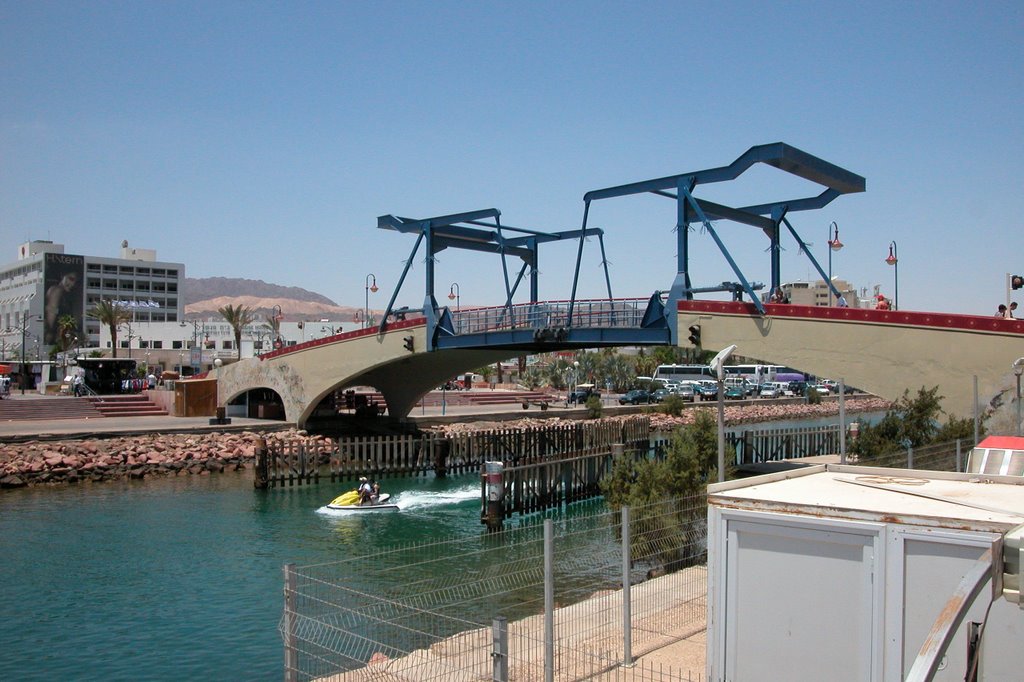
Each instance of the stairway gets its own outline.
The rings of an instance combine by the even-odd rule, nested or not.
[[[79,419],[142,416],[167,416],[167,411],[150,401],[147,396],[143,394],[79,397],[65,396],[7,399],[0,400],[0,421]]]
[[[164,416],[168,414],[166,410],[152,402],[145,393],[132,394],[96,396],[90,396],[87,400],[91,401],[102,417],[156,416]]]
[[[70,419],[103,418],[103,416],[89,399],[66,396],[59,397],[4,399],[0,401],[0,421],[45,420]]]

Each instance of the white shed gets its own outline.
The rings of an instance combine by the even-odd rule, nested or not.
[[[973,571],[983,588],[971,604],[938,665],[933,680],[965,680],[971,648],[981,645],[976,680],[1024,680],[1024,610],[1003,597],[1002,570],[1020,571],[1019,564],[1003,570],[1004,535],[1024,524],[1024,479],[1013,477],[825,465],[709,486],[707,673],[710,681],[828,680],[832,681],[905,680],[936,620],[952,613],[948,601]],[[980,561],[989,549],[995,554],[997,570]],[[1005,584],[1018,588],[1015,577]]]

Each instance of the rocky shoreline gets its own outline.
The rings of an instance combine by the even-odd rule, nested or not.
[[[57,441],[31,441],[0,446],[0,488],[8,488],[128,479],[139,479],[149,476],[201,475],[252,468],[260,441],[280,441],[325,447],[329,438],[293,428],[272,433],[240,432],[212,432],[200,434],[164,434]],[[834,401],[817,404],[728,405],[725,410],[726,422],[731,425],[775,420],[815,418],[838,413],[838,406]],[[694,411],[688,408],[678,418],[651,411],[652,430],[669,431],[693,421]],[[888,409],[890,402],[875,397],[864,396],[848,399],[846,409],[849,414]],[[447,434],[498,427],[496,422],[474,422],[447,425],[432,429]],[[525,419],[499,422],[501,427],[509,428],[550,425],[551,420]],[[707,409],[715,409],[710,402]]]

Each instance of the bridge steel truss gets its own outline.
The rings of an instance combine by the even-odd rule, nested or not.
[[[754,291],[763,285],[747,280],[711,222],[724,219],[758,228],[768,236],[772,290],[781,284],[781,227],[786,228],[837,298],[840,294],[787,217],[790,212],[821,209],[842,194],[866,191],[865,178],[782,142],[752,147],[729,165],[590,191],[584,195],[584,211],[581,229],[547,232],[501,225],[500,211],[493,208],[421,219],[386,215],[378,217],[377,227],[417,235],[417,239],[380,324],[379,334],[387,330],[389,316],[403,319],[408,310],[393,308],[419,247],[426,245],[424,309],[427,349],[501,347],[530,351],[618,345],[680,345],[676,303],[707,291],[731,291],[739,298],[746,292],[760,316],[766,310]],[[620,300],[613,299],[602,229],[587,227],[593,201],[648,193],[676,200],[677,270],[670,292],[655,291],[640,314],[636,299]],[[502,307],[473,312],[470,316],[438,307],[434,293],[434,255],[447,248],[459,248],[501,255],[506,298]],[[757,163],[766,164],[824,187],[818,195],[735,208],[695,197],[700,186],[734,180]],[[538,260],[540,243],[578,240],[571,296],[567,301],[538,303]],[[689,274],[689,233],[694,223],[700,223],[717,245],[738,281],[707,287],[693,287]],[[576,294],[585,238],[598,237],[608,297],[599,301],[577,300]],[[528,274],[529,303],[513,304],[513,298]],[[517,257],[523,262],[513,282],[506,257]]]
[[[670,317],[669,329],[676,330],[675,315],[678,300],[692,300],[695,292],[729,289],[746,293],[762,317],[766,313],[751,284],[741,271],[711,223],[712,220],[728,220],[762,229],[770,241],[771,290],[781,284],[781,226],[785,225],[836,297],[840,295],[812,254],[787,218],[788,212],[821,209],[842,194],[866,191],[866,180],[860,176],[782,142],[751,147],[728,166],[691,172],[591,191],[585,194],[583,229],[586,229],[591,201],[647,193],[676,200],[677,272],[665,309]],[[699,185],[735,180],[756,163],[763,163],[820,185],[824,188],[820,195],[735,208],[697,198],[695,192]],[[735,287],[724,281],[722,287],[694,288],[691,283],[689,269],[689,231],[692,223],[700,223],[715,242],[739,281]]]

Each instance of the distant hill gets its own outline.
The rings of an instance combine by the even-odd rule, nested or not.
[[[186,278],[183,287],[186,315],[192,318],[216,316],[219,309],[227,305],[241,305],[253,308],[259,316],[270,315],[275,306],[279,306],[284,320],[292,321],[325,318],[333,320],[351,320],[357,309],[349,306],[340,306],[325,296],[297,287],[287,287],[256,280],[237,278],[214,277],[210,278]]]
[[[323,295],[298,287],[287,287],[256,280],[240,278],[210,277],[212,278],[186,278],[184,284],[184,301],[186,306],[205,300],[226,297],[252,296],[258,298],[280,298],[337,306],[337,303]]]

